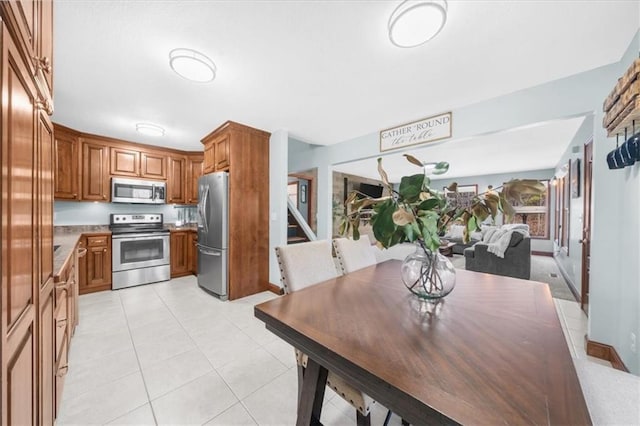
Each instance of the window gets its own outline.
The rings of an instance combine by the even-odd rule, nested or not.
[[[528,194],[522,196],[523,202],[521,203],[515,202],[513,205],[516,213],[509,223],[524,223],[529,225],[529,231],[532,238],[544,239],[549,238],[549,182],[547,180],[543,181],[546,190],[541,194],[532,195]]]

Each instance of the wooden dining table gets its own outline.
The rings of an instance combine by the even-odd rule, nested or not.
[[[313,424],[320,418],[327,373],[330,370],[412,424],[557,425],[589,425],[591,421],[573,363],[548,286],[544,283],[461,270],[456,270],[456,288],[438,304],[423,302],[405,288],[400,278],[401,261],[390,260],[307,288],[255,306],[255,316],[266,323],[266,328],[309,356],[299,395],[297,425]]]

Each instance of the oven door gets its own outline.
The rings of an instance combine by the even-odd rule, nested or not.
[[[170,264],[170,238],[168,234],[128,234],[130,235],[112,236],[112,266],[113,272],[130,270]]]

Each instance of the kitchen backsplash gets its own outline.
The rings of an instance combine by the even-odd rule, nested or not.
[[[78,202],[56,201],[54,204],[54,226],[73,225],[109,225],[109,214],[116,213],[163,213],[165,223],[175,223],[179,218],[179,210],[195,210],[195,207],[175,206],[170,204],[162,205],[129,204],[90,202]],[[192,213],[191,217],[196,217]]]

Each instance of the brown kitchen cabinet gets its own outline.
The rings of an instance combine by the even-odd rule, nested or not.
[[[77,134],[66,129],[61,126],[54,126],[54,127],[55,142],[54,147],[54,169],[55,173],[54,190],[54,195],[56,199],[69,200],[80,200],[78,167],[79,157],[79,142]]]
[[[228,227],[229,231],[228,266],[229,299],[232,300],[263,291],[268,290],[269,250],[269,133],[233,122],[229,120],[201,140],[205,150],[204,163],[205,172],[213,167],[217,171],[229,171]],[[211,156],[207,157],[207,152],[214,146],[213,165]]]
[[[167,185],[167,203],[180,204],[184,204],[186,201],[186,157],[182,156],[170,156],[168,159],[169,163],[168,172],[169,170]]]
[[[197,243],[198,241],[198,236],[197,231],[192,230],[189,231],[188,252],[188,258],[189,270],[192,274],[197,275],[198,253]]]
[[[81,247],[86,247],[86,255],[80,260],[80,268],[79,295],[111,289],[112,281],[112,246],[110,234],[91,234],[82,237]]]
[[[167,178],[167,157],[166,153],[141,152],[141,177],[146,178],[163,180]]]
[[[139,177],[140,173],[140,152],[133,150],[116,147],[110,147],[110,169],[111,175],[134,177]]]
[[[0,326],[0,425],[39,424],[51,425],[54,421],[54,339],[53,222],[54,163],[53,152],[53,127],[49,117],[53,110],[52,89],[52,1],[13,0],[0,2],[0,73],[3,103],[1,111],[2,140],[0,189],[3,194],[2,230],[7,231],[0,233],[3,262],[2,274]]]
[[[109,156],[109,147],[104,145],[84,140],[82,142],[82,199],[93,201],[110,201],[110,196]]]
[[[203,175],[204,155],[191,155],[187,157],[186,198],[186,204],[197,204],[199,195],[198,192],[198,179]]]
[[[231,161],[230,150],[230,143],[231,133],[223,133],[221,134],[211,134],[205,137],[202,142],[205,146],[204,166],[206,173],[212,172],[225,171],[229,170]]]
[[[187,230],[181,230],[179,231],[171,231],[170,238],[170,260],[171,278],[178,277],[190,274],[191,270],[191,266],[189,260],[189,244],[190,240],[189,236],[190,232]]]

